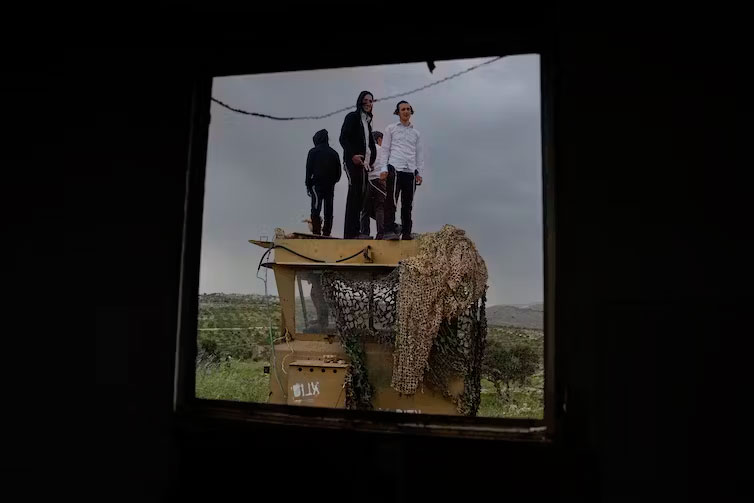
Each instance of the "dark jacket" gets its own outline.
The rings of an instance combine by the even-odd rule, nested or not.
[[[344,161],[349,166],[353,166],[352,156],[357,155],[366,155],[366,144],[364,136],[364,130],[361,121],[361,117],[362,109],[361,102],[365,94],[372,94],[366,91],[362,91],[357,99],[356,110],[347,114],[343,123],[340,136],[340,143],[344,151]],[[376,157],[376,149],[374,140],[372,136],[371,122],[368,127],[368,139],[371,153],[369,161],[369,165],[374,165]]]
[[[338,153],[328,145],[328,133],[326,129],[323,129],[314,134],[313,140],[315,147],[311,149],[308,154],[306,166],[306,187],[310,188],[313,186],[322,187],[335,185],[341,179],[340,159]]]

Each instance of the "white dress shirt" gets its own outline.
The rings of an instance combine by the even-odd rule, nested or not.
[[[371,180],[379,178],[382,172],[387,172],[386,151],[385,149],[375,142],[376,150],[376,156],[374,165],[373,170],[368,172],[368,178]]]
[[[421,177],[425,176],[423,140],[418,130],[410,123],[406,126],[399,122],[397,123],[388,125],[384,133],[382,145],[382,149],[386,151],[386,164],[392,165],[397,171],[401,171],[413,173],[416,169]]]

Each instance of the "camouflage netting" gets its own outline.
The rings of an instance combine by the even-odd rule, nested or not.
[[[370,408],[374,390],[368,380],[363,343],[369,336],[392,349],[394,362],[391,386],[400,393],[413,394],[423,382],[454,400],[461,414],[475,415],[480,401],[480,374],[482,354],[486,337],[485,298],[487,269],[475,246],[462,230],[446,224],[441,231],[420,236],[418,254],[402,261],[397,269],[389,274],[363,273],[347,274],[331,271],[322,274],[322,284],[326,299],[334,314],[340,338],[351,362],[346,405],[350,408]],[[454,394],[450,387],[452,376],[462,376],[464,380],[463,392]]]
[[[340,340],[350,360],[350,365],[347,383],[346,407],[350,408],[367,409],[371,408],[371,400],[374,390],[368,379],[364,349],[364,342],[370,337],[387,346],[392,346],[394,341],[397,311],[396,302],[398,287],[398,270],[386,275],[380,275],[376,273],[359,273],[345,274],[329,271],[322,274],[322,285],[326,301],[334,314]]]
[[[433,343],[443,321],[457,318],[485,294],[488,275],[486,265],[473,243],[462,230],[446,224],[440,232],[421,235],[418,254],[401,261],[399,269],[400,273],[398,307],[398,328],[394,356],[392,387],[401,393],[414,394],[427,368]]]
[[[475,416],[481,401],[481,371],[483,354],[485,347],[487,328],[485,305],[487,297],[484,295],[455,320],[442,322],[430,354],[425,380],[432,388],[439,390],[457,405],[457,409],[461,414]],[[452,378],[459,375],[463,376],[464,382],[463,391],[459,394],[452,393],[449,386]]]

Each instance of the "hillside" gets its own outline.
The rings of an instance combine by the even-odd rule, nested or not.
[[[500,305],[488,306],[486,310],[488,325],[495,326],[507,326],[537,329],[543,329],[543,314],[542,304],[534,304],[527,307],[520,307],[508,305]]]

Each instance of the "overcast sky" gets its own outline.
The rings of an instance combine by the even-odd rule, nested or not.
[[[374,129],[383,131],[387,124],[398,121],[392,113],[398,100],[407,99],[416,111],[411,121],[421,133],[426,145],[424,184],[416,190],[413,214],[414,232],[438,231],[445,222],[464,229],[476,244],[489,269],[488,305],[537,303],[543,299],[542,205],[539,56],[533,55],[507,57],[415,94],[374,104]],[[322,120],[276,121],[237,114],[212,102],[207,165],[201,264],[200,293],[263,293],[264,284],[256,278],[256,266],[264,250],[248,243],[248,239],[274,235],[274,229],[309,232],[302,220],[308,217],[310,203],[305,190],[305,162],[315,131],[327,128],[331,145],[343,159],[338,138],[345,112]],[[376,99],[417,88],[479,63],[487,59],[439,61],[432,75],[424,63],[214,78],[212,96],[236,108],[279,116],[321,115],[354,104],[361,89],[371,91]],[[342,237],[348,178],[342,177],[335,190],[333,236]],[[270,273],[272,293],[277,293]]]

